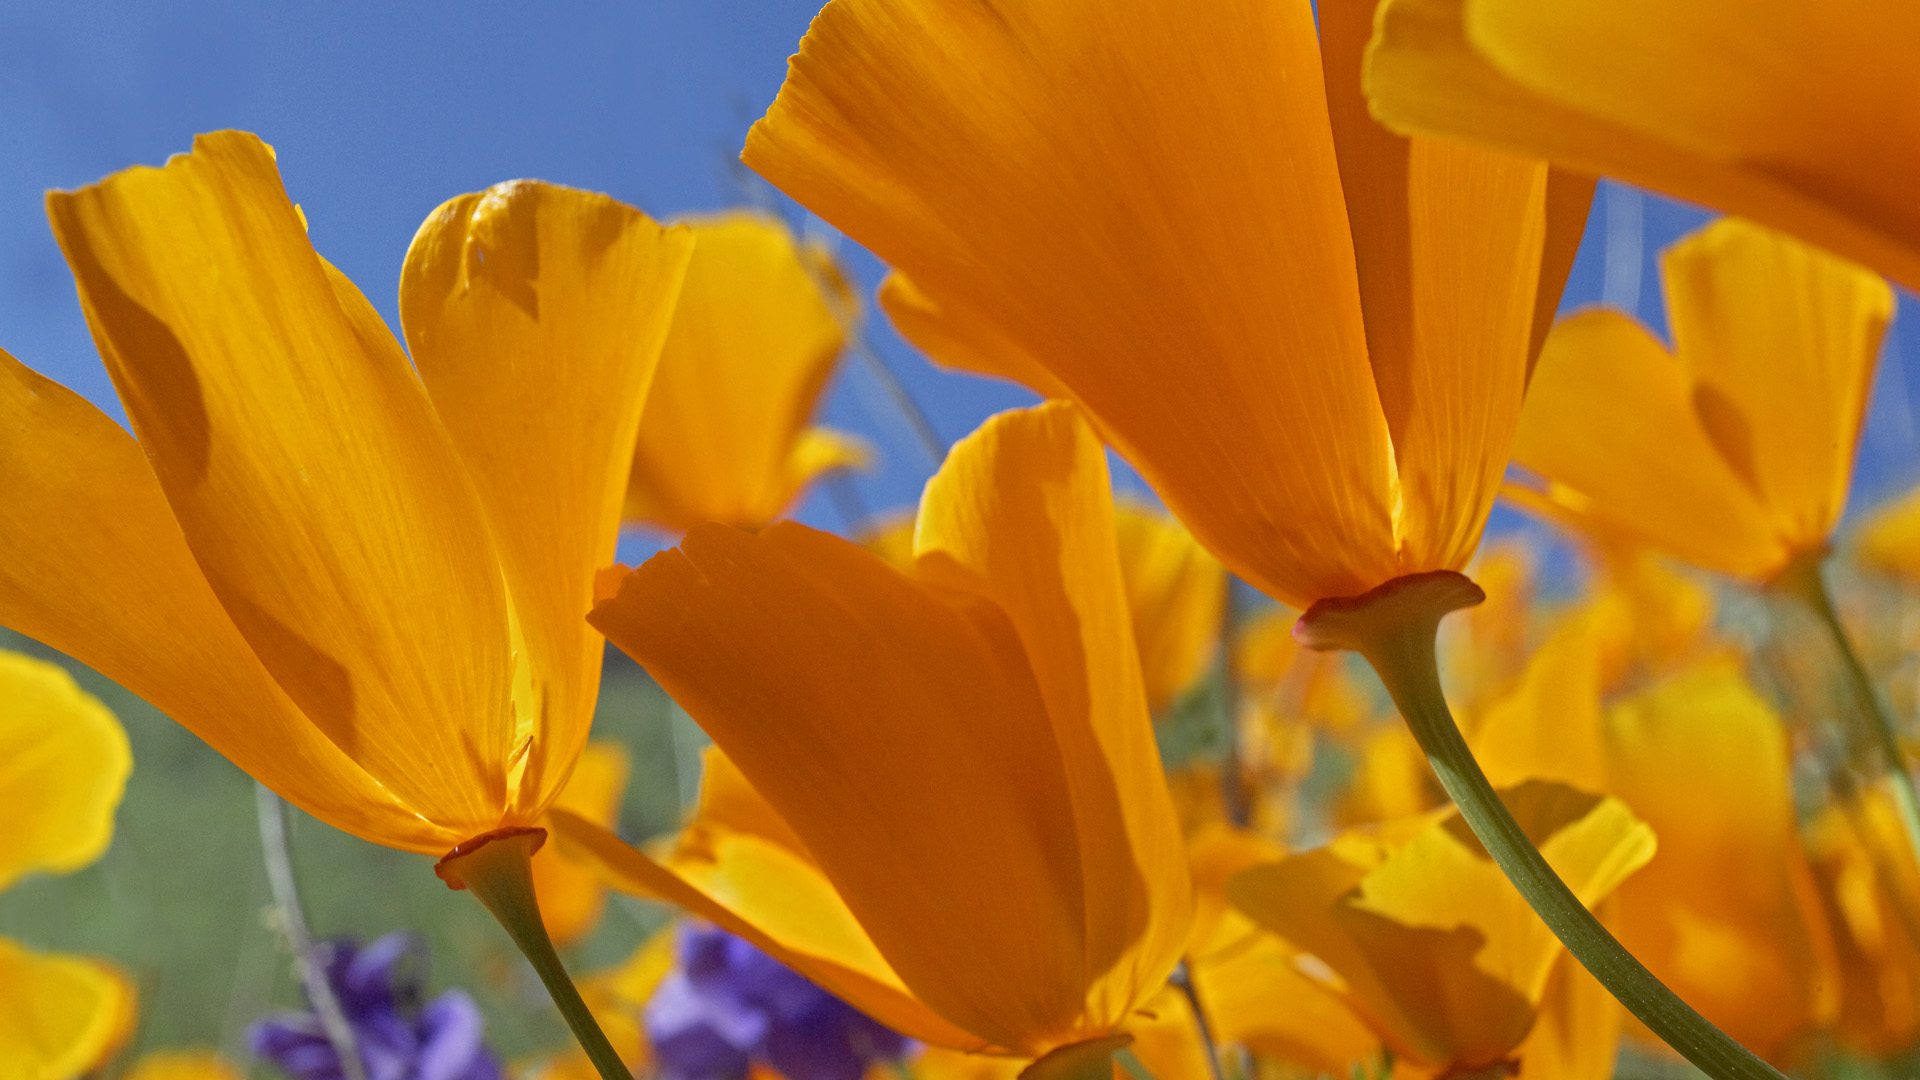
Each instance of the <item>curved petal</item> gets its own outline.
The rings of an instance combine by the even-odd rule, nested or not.
[[[1855,556],[1865,567],[1920,584],[1920,487],[1875,509],[1861,524],[1855,538]]]
[[[1637,323],[1617,310],[1591,309],[1562,320],[1548,340],[1530,386],[1515,445],[1515,462],[1551,482],[1545,495],[1577,518],[1590,518],[1604,530],[1629,535],[1703,567],[1749,579],[1765,579],[1793,555],[1779,543],[1764,508],[1706,432],[1696,410],[1694,386],[1686,369]]]
[[[592,605],[594,573],[613,561],[629,454],[692,243],[684,229],[663,229],[638,211],[605,196],[523,180],[450,200],[426,219],[409,249],[399,291],[402,323],[419,373],[476,487],[496,546],[525,652],[509,752],[525,769],[510,776],[513,819],[534,821],[562,788],[591,723],[604,646],[583,618]]]
[[[106,965],[82,958],[32,952],[8,939],[0,938],[0,984],[8,988],[8,1007],[0,1010],[0,1060],[5,1060],[9,1077],[21,1080],[69,1080],[99,1066],[122,1033],[118,1021],[130,1008],[131,984]]]
[[[1538,1010],[1536,1023],[1516,1052],[1520,1065],[1516,1080],[1613,1080],[1625,1013],[1619,1002],[1570,955],[1562,955],[1557,961]]]
[[[1403,505],[1395,514],[1402,572],[1462,568],[1473,553],[1506,467],[1529,365],[1546,228],[1546,168],[1543,163],[1454,142],[1393,135],[1368,115],[1361,93],[1361,56],[1373,26],[1374,0],[1322,0],[1318,5],[1328,107],[1358,271],[1369,358],[1393,446]]]
[[[586,936],[597,922],[604,907],[604,890],[593,868],[569,857],[556,845],[544,845],[532,858],[533,880],[543,922],[556,945],[568,945]],[[630,760],[624,747],[616,742],[594,741],[584,746],[567,785],[554,804],[606,828],[615,825],[630,770]]]
[[[1892,290],[1877,276],[1786,236],[1738,219],[1724,218],[1680,240],[1662,254],[1661,266],[1676,354],[1705,389],[1721,398],[1747,431],[1753,480],[1782,544],[1796,552],[1824,547],[1844,508],[1857,444],[1883,335],[1895,309]],[[1721,411],[1702,413],[1710,423]]]
[[[860,923],[915,996],[960,1027],[1009,1050],[1043,1053],[1049,1040],[1072,1041],[1090,974],[1083,972],[1085,925],[1078,840],[1060,747],[1013,625],[985,600],[916,584],[857,545],[784,521],[754,535],[719,525],[702,526],[625,578],[616,596],[596,606],[590,621],[646,669],[693,716],[797,834]]]
[[[850,316],[854,302],[827,254],[801,245],[777,219],[738,212],[690,222],[697,241],[634,448],[627,518],[676,532],[710,520],[756,530],[788,509],[798,492],[788,465],[848,338],[842,319]]]
[[[1265,591],[1296,604],[1363,591],[1399,573],[1391,515],[1389,438],[1368,366],[1350,236],[1327,121],[1311,6],[1230,0],[1197,11],[1143,0],[971,5],[925,0],[833,0],[814,21],[775,104],[749,135],[744,161],[902,272],[935,306],[981,320],[1066,387],[1209,549]]]
[[[1805,853],[1797,840],[1786,734],[1774,713],[1729,664],[1701,667],[1613,707],[1606,718],[1612,791],[1635,807],[1659,835],[1660,851],[1651,863],[1617,893],[1612,927],[1624,945],[1680,996],[1740,1043],[1775,1061],[1792,1050],[1798,1039],[1832,1018],[1839,975],[1831,938],[1821,914]]]
[[[172,717],[282,796],[325,821],[375,842],[439,855],[466,837],[422,819],[348,757],[296,708],[243,639],[197,567],[139,445],[90,403],[0,352],[0,489],[8,493],[0,502],[0,622],[88,664]]]
[[[1115,523],[1129,610],[1149,706],[1157,712],[1202,678],[1219,642],[1228,586],[1224,568],[1172,517],[1125,501],[1115,506]]]
[[[679,858],[668,868],[624,843],[608,831],[560,808],[550,814],[557,833],[575,856],[592,861],[610,884],[627,892],[668,902],[735,933],[893,1029],[927,1042],[967,1050],[982,1049],[982,1040],[945,1020],[911,995],[825,877],[806,861],[758,837],[714,830],[700,858]]]
[[[1086,972],[1097,980],[1088,992],[1086,1021],[1095,1034],[1105,1033],[1160,987],[1178,959],[1191,923],[1191,881],[1185,850],[1148,713],[1117,541],[1104,449],[1072,403],[1054,402],[1000,414],[955,446],[923,496],[914,543],[919,576],[984,596],[1006,615],[1018,634],[1060,747],[1070,793],[1086,909]]]
[[[117,719],[99,701],[82,691],[62,668],[21,654],[0,650],[0,805],[8,808],[8,826],[0,832],[0,891],[28,872],[62,873],[82,868],[103,854],[111,841],[114,819],[132,764],[129,742]]]
[[[474,491],[403,353],[358,291],[316,255],[278,177],[270,149],[249,134],[222,132],[196,138],[195,150],[160,169],[135,168],[78,192],[50,194],[47,206],[95,339],[196,561],[256,655],[316,726],[412,808],[440,826],[477,833],[497,825],[505,806],[510,735],[508,626],[499,570]]]
[[[898,270],[889,273],[878,289],[877,301],[901,336],[928,355],[936,364],[985,376],[1005,379],[1026,386],[1044,398],[1070,400],[1073,394],[1040,363],[1003,335],[991,322],[952,303],[938,304]]]
[[[1671,5],[1652,0],[1535,5],[1521,0],[1387,0],[1366,73],[1372,108],[1396,129],[1481,141],[1587,173],[1609,175],[1772,225],[1872,267],[1911,287],[1920,287],[1920,220],[1905,184],[1920,168],[1920,89],[1905,50],[1920,34],[1920,14],[1898,0],[1812,9],[1789,0]]]

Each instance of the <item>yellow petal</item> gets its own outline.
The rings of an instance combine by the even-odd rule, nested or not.
[[[1906,1048],[1920,1032],[1920,929],[1911,918],[1914,897],[1920,897],[1920,872],[1889,793],[1883,788],[1865,792],[1860,799],[1824,809],[1807,827],[1806,844],[1828,920],[1834,932],[1841,978],[1839,1014],[1833,1025],[1835,1036],[1845,1047],[1865,1057],[1884,1058]]]
[[[1087,992],[1088,1021],[1096,1034],[1109,1029],[1159,986],[1176,963],[1190,927],[1191,901],[1188,863],[1148,713],[1114,520],[1104,449],[1073,404],[1054,402],[996,416],[958,445],[925,490],[915,538],[917,568],[924,578],[983,595],[1009,618],[1022,643],[1059,747],[1071,796],[1086,906],[1085,972],[1097,979]]]
[[[662,229],[636,210],[601,195],[521,180],[452,199],[427,217],[408,252],[401,280],[400,309],[409,347],[428,392],[475,484],[494,538],[520,635],[521,677],[510,747],[525,771],[513,775],[512,821],[531,824],[559,792],[590,727],[604,645],[583,619],[592,604],[594,573],[613,561],[629,454],[692,243],[683,229]]]
[[[1193,1011],[1182,991],[1164,985],[1158,993],[1141,1005],[1125,1026],[1127,1033],[1133,1036],[1132,1050],[1153,1080],[1211,1080],[1212,1074],[1205,1043],[1201,1039]]]
[[[132,765],[129,742],[117,719],[97,700],[80,689],[62,668],[21,654],[0,651],[0,805],[8,806],[8,826],[0,835],[0,891],[30,872],[64,873],[86,866],[104,853],[111,840],[114,816]]]
[[[1750,441],[1752,478],[1782,545],[1798,552],[1824,546],[1843,511],[1860,429],[1884,331],[1893,314],[1893,292],[1879,277],[1790,238],[1737,219],[1722,219],[1682,239],[1662,254],[1662,269],[1676,352],[1699,382],[1695,394],[1722,398],[1729,409],[1701,409],[1704,420],[1731,414],[1745,430],[1737,436]]]
[[[910,1074],[914,1080],[1015,1080],[1028,1063],[1025,1059],[992,1056],[983,1054],[967,1053],[931,1045],[912,1061]]]
[[[174,1050],[154,1052],[144,1055],[125,1076],[125,1080],[241,1080],[242,1074],[213,1051]]]
[[[1397,129],[1479,140],[1588,173],[1610,175],[1772,225],[1868,265],[1912,287],[1920,287],[1920,224],[1904,180],[1920,170],[1920,110],[1904,44],[1920,37],[1920,14],[1896,0],[1814,10],[1788,0],[1732,5],[1586,1],[1542,7],[1519,0],[1392,0],[1383,7],[1368,70],[1368,97],[1375,111]]]
[[[755,536],[715,524],[694,529],[679,548],[656,556],[625,579],[616,598],[596,606],[591,620],[682,704],[799,835],[853,913],[915,995],[965,1029],[1010,1050],[1072,1030],[1084,990],[1084,914],[1074,813],[1054,731],[1012,624],[983,600],[930,592],[855,545],[792,523],[777,523]]]
[[[761,838],[711,829],[697,855],[680,854],[667,867],[623,843],[612,833],[560,808],[550,815],[557,835],[577,857],[593,861],[610,884],[624,891],[668,902],[735,933],[893,1029],[922,1040],[959,1049],[981,1049],[982,1040],[942,1018],[911,994],[821,872],[806,860]]]
[[[836,0],[815,19],[774,105],[749,135],[744,161],[907,276],[935,308],[991,330],[950,336],[1012,345],[989,360],[1028,356],[1081,403],[1207,548],[1264,591],[1295,603],[1360,592],[1398,573],[1389,488],[1391,447],[1366,353],[1351,241],[1330,137],[1311,7],[1236,0],[1200,13],[1151,3],[1117,8],[1097,0],[988,9],[919,1]]]
[[[746,779],[718,747],[710,745],[703,750],[701,781],[690,832],[709,827],[717,827],[736,833],[759,837],[811,861],[804,845],[778,813]]]
[[[1328,106],[1355,253],[1371,368],[1393,443],[1403,507],[1396,509],[1395,535],[1404,570],[1460,569],[1472,554],[1504,473],[1529,366],[1546,224],[1546,169],[1544,164],[1453,142],[1391,135],[1368,115],[1361,94],[1360,62],[1377,6],[1371,0],[1327,0],[1317,7],[1323,43]]]
[[[1531,383],[1514,450],[1515,462],[1553,483],[1546,495],[1567,512],[1595,521],[1601,529],[1632,536],[1703,567],[1750,579],[1765,579],[1792,555],[1777,539],[1763,505],[1710,438],[1695,412],[1694,384],[1686,369],[1638,324],[1620,312],[1592,308],[1561,321],[1549,337]]]
[[[1528,779],[1552,779],[1586,791],[1606,790],[1607,760],[1602,734],[1599,648],[1590,620],[1579,614],[1568,616],[1532,657],[1517,688],[1491,706],[1474,726],[1470,741],[1475,756],[1492,783],[1505,788]]]
[[[1855,538],[1855,555],[1863,566],[1911,582],[1920,582],[1920,487],[1876,509],[1862,523]]]
[[[70,1080],[99,1066],[122,1034],[120,1019],[130,1011],[131,984],[105,964],[76,957],[31,952],[10,940],[0,937],[0,986],[7,986],[7,1007],[0,1010],[0,1061],[4,1061],[7,1080]]]
[[[1612,791],[1633,806],[1661,838],[1659,854],[1617,894],[1613,927],[1620,940],[1675,992],[1742,1044],[1774,1060],[1833,1014],[1837,975],[1831,941],[1819,911],[1805,857],[1796,841],[1785,732],[1776,716],[1728,664],[1700,668],[1617,705],[1607,716]]]
[[[1614,1075],[1624,1011],[1610,993],[1569,955],[1563,955],[1556,961],[1533,1028],[1514,1054],[1520,1063],[1519,1080],[1610,1080]]]
[[[1073,394],[1040,363],[1003,335],[991,322],[955,304],[938,304],[898,271],[890,272],[876,294],[880,306],[902,337],[927,354],[936,364],[981,375],[1006,379],[1023,385],[1046,398],[1069,400]]]
[[[1557,316],[1567,280],[1584,237],[1598,178],[1552,167],[1548,173],[1545,201],[1545,230],[1542,249],[1539,286],[1536,292],[1526,372],[1529,382],[1541,350]]]
[[[594,866],[570,859],[558,845],[544,845],[532,858],[532,872],[543,921],[551,938],[560,946],[575,942],[592,930],[604,907],[604,890]],[[584,746],[567,785],[554,804],[606,828],[616,823],[630,770],[628,754],[620,744],[598,740]]]
[[[8,493],[0,502],[0,622],[88,664],[183,724],[261,781],[315,816],[376,842],[440,855],[464,837],[414,814],[303,716],[269,675],[209,588],[137,443],[91,404],[0,352],[0,488]]]
[[[1205,673],[1219,638],[1228,585],[1223,567],[1172,517],[1123,500],[1115,509],[1118,543],[1132,624],[1150,708],[1157,712],[1187,690]]]
[[[633,451],[627,517],[676,533],[711,520],[755,530],[786,511],[815,472],[795,476],[794,455],[845,342],[853,301],[826,253],[801,246],[777,219],[740,212],[690,222],[697,241]]]
[[[499,568],[474,491],[405,356],[359,292],[315,254],[278,178],[270,149],[249,134],[226,132],[198,137],[195,150],[160,169],[135,168],[79,192],[50,194],[47,206],[100,350],[195,559],[258,658],[317,727],[413,809],[437,825],[478,834],[501,820],[512,734],[506,613]]]

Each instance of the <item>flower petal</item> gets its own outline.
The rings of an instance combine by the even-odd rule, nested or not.
[[[1390,444],[1369,370],[1352,254],[1319,73],[1317,37],[1309,4],[1232,0],[1198,13],[1180,6],[1095,0],[989,7],[918,1],[834,0],[816,17],[773,107],[749,135],[744,161],[905,274],[935,306],[984,323],[1064,385],[1209,549],[1262,589],[1296,604],[1363,591],[1398,573],[1390,509]]]
[[[629,454],[692,243],[683,229],[662,229],[638,211],[605,196],[523,180],[452,199],[427,218],[409,250],[400,289],[401,320],[419,373],[480,495],[523,641],[528,686],[520,693],[510,752],[526,762],[512,795],[514,819],[531,823],[562,788],[591,722],[604,646],[583,618],[592,605],[594,573],[613,561]]]
[[[1530,386],[1515,445],[1515,462],[1551,482],[1546,497],[1577,517],[1592,519],[1600,528],[1653,544],[1700,566],[1751,579],[1765,578],[1793,554],[1780,544],[1760,503],[1709,437],[1696,412],[1692,380],[1685,368],[1636,322],[1618,311],[1594,308],[1561,320],[1548,340]]]
[[[64,873],[86,866],[104,853],[112,837],[114,816],[132,765],[129,742],[117,719],[100,702],[81,690],[61,667],[17,653],[0,651],[0,806],[8,807],[8,825],[0,834],[0,891],[28,872]]]
[[[755,530],[787,510],[799,490],[790,484],[789,462],[848,337],[841,319],[852,317],[854,301],[826,253],[800,244],[777,219],[738,212],[690,222],[697,242],[633,452],[627,518],[675,532],[712,520]]]
[[[923,495],[914,543],[921,576],[984,596],[1008,616],[1024,648],[1067,770],[1086,906],[1086,971],[1099,979],[1088,995],[1088,1019],[1096,1034],[1110,1030],[1163,982],[1179,958],[1192,919],[1189,866],[1148,713],[1121,566],[1104,449],[1072,403],[1052,402],[995,416],[956,446]]]
[[[212,1051],[160,1051],[144,1055],[125,1075],[125,1080],[242,1080],[242,1074]]]
[[[439,855],[463,838],[422,819],[351,760],[298,710],[261,664],[209,588],[137,443],[91,404],[0,352],[0,488],[8,493],[0,503],[0,622],[90,665],[172,717],[282,796],[323,820],[375,842]]]
[[[78,192],[50,194],[47,206],[98,345],[185,537],[214,592],[266,667],[315,725],[401,799],[437,825],[483,832],[500,821],[511,730],[506,614],[498,569],[474,492],[404,355],[361,294],[314,253],[264,144],[241,132],[198,137],[195,150],[160,169],[135,168]]]
[[[1514,1054],[1520,1062],[1519,1080],[1613,1080],[1625,1013],[1620,1003],[1570,955],[1562,955],[1556,962],[1533,1028]]]
[[[1394,136],[1368,115],[1361,93],[1361,62],[1376,4],[1369,0],[1324,0],[1318,5],[1330,117],[1355,253],[1372,371],[1391,436],[1404,503],[1396,524],[1404,572],[1461,568],[1472,555],[1504,474],[1529,363],[1546,226],[1545,164],[1455,142]]]
[[[1158,712],[1202,677],[1219,643],[1228,585],[1223,567],[1172,517],[1124,500],[1115,507],[1115,522],[1131,620],[1150,707]]]
[[[0,938],[0,984],[8,987],[8,1006],[0,1011],[0,1059],[6,1062],[9,1077],[24,1080],[68,1080],[98,1067],[122,1034],[119,1021],[130,1008],[131,983],[106,965],[83,958],[33,952],[8,939]]]
[[[1920,110],[1905,44],[1920,37],[1920,14],[1896,0],[1814,10],[1788,0],[1738,5],[1584,1],[1545,7],[1518,0],[1390,0],[1383,7],[1368,69],[1367,94],[1374,109],[1396,129],[1482,141],[1591,174],[1606,174],[1772,225],[1873,267],[1911,287],[1920,287],[1920,223],[1905,182],[1920,168]]]
[[[625,578],[616,597],[596,606],[590,621],[642,665],[694,717],[800,837],[856,918],[912,992],[950,1022],[1013,1051],[1074,1033],[1087,983],[1079,848],[1061,750],[1013,625],[985,600],[917,584],[854,544],[784,521],[753,535],[720,525],[703,525]]]
[[[1612,778],[1608,787],[1646,819],[1659,835],[1660,853],[1616,895],[1613,928],[1624,945],[1680,996],[1740,1043],[1775,1061],[1834,1014],[1839,973],[1804,852],[1797,840],[1786,735],[1778,718],[1729,664],[1700,667],[1612,708],[1606,719]]]
[[[903,274],[893,270],[883,281],[877,293],[878,303],[902,337],[926,353],[936,364],[985,376],[1006,379],[1025,386],[1045,398],[1071,400],[1072,394],[1052,373],[1004,336],[991,322],[952,303],[938,304]]]
[[[681,857],[667,867],[620,841],[614,834],[561,808],[550,814],[557,834],[575,856],[592,861],[616,889],[668,902],[735,933],[897,1031],[934,1044],[972,1050],[982,1048],[981,1039],[951,1024],[911,995],[825,877],[807,861],[762,838],[713,829],[699,857]]]
[[[1877,276],[1783,235],[1737,219],[1723,218],[1667,248],[1660,260],[1676,353],[1700,384],[1695,395],[1715,394],[1728,408],[1701,412],[1708,424],[1731,413],[1745,426],[1754,483],[1783,545],[1798,552],[1824,547],[1844,508],[1859,433],[1885,329],[1894,314],[1893,291]]]
[[[532,872],[542,918],[549,934],[557,945],[572,944],[592,930],[604,907],[604,889],[593,867],[571,858],[557,845],[543,845],[532,858]],[[616,823],[630,770],[629,758],[622,744],[597,740],[584,746],[567,785],[554,804],[608,828]]]

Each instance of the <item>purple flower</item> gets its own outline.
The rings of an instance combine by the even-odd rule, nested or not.
[[[738,937],[716,927],[688,924],[681,929],[678,942],[679,966],[663,980],[644,1012],[645,1026],[664,1080],[743,1080],[753,1062],[763,1063],[790,1080],[860,1080],[872,1063],[902,1058],[909,1042]]]
[[[325,943],[315,951],[323,956],[326,977],[347,1020],[369,1080],[502,1080],[501,1067],[483,1043],[482,1019],[473,1000],[463,990],[448,990],[422,1006],[421,944],[416,935],[396,931],[362,948],[347,938]],[[341,1060],[313,1011],[269,1016],[257,1022],[248,1033],[252,1051],[296,1080],[345,1080]]]

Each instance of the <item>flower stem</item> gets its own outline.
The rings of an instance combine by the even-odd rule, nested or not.
[[[542,921],[532,883],[531,858],[545,840],[545,829],[523,828],[491,832],[459,845],[436,865],[436,873],[453,888],[470,890],[499,922],[532,965],[558,1009],[603,1080],[632,1080],[632,1075],[616,1053],[563,966]]]
[[[1825,553],[1817,552],[1796,559],[1767,586],[1769,591],[1796,601],[1814,616],[1830,639],[1839,657],[1854,709],[1880,757],[1905,834],[1917,857],[1920,857],[1920,795],[1900,745],[1898,731],[1839,618],[1821,572]]]
[[[1444,787],[1490,856],[1569,951],[1630,1011],[1668,1045],[1716,1080],[1782,1080],[1784,1076],[1719,1030],[1667,988],[1610,934],[1561,880],[1506,809],[1472,755],[1450,713],[1439,680],[1435,644],[1439,620],[1449,612],[1481,602],[1485,594],[1464,576],[1446,570],[1400,577],[1362,596],[1319,601],[1310,608],[1295,627],[1295,637],[1310,648],[1358,651],[1377,672]]]
[[[1208,1060],[1212,1080],[1227,1080],[1217,1044],[1197,990],[1193,981],[1189,964],[1183,960],[1175,969],[1169,981],[1185,998],[1194,1016],[1195,1026]]]
[[[256,808],[265,866],[281,926],[294,957],[295,971],[325,1036],[334,1051],[344,1080],[368,1080],[366,1067],[358,1049],[354,1033],[314,947],[306,921],[291,860],[284,804],[278,795],[264,785],[256,783]]]

